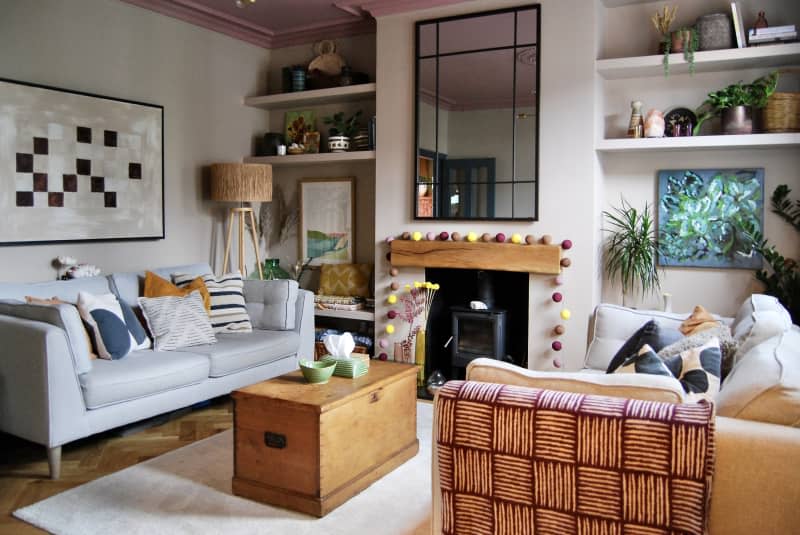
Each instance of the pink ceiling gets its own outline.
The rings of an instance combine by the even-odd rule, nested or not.
[[[312,42],[325,38],[333,38],[375,32],[374,17],[456,3],[464,0],[258,0],[241,8],[237,7],[235,0],[121,0],[126,2],[195,24],[265,48],[276,48]]]

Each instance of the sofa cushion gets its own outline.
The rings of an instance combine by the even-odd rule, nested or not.
[[[704,330],[716,327],[721,324],[701,305],[696,305],[688,318],[683,321],[679,329],[681,333],[688,336]]]
[[[156,297],[140,297],[138,301],[145,317],[150,331],[154,338],[154,346],[157,351],[169,351],[184,347],[215,343],[216,339],[203,303],[202,297],[199,291],[195,290],[185,297],[172,296]]]
[[[209,316],[214,333],[231,332],[240,332],[244,333],[252,331],[252,326],[245,303],[242,278],[240,272],[225,274],[218,278],[210,273],[203,274],[201,277],[210,295],[210,305]],[[178,287],[183,288],[191,284],[195,280],[192,274],[174,273],[172,279]]]
[[[692,402],[703,400],[713,401],[720,390],[721,376],[721,353],[718,339],[712,337],[701,345],[684,350],[679,354],[667,359],[665,363],[673,375],[677,377],[687,394],[686,400]]]
[[[245,301],[252,321],[256,328],[268,330],[291,330],[295,328],[295,308],[298,295],[298,283],[293,280],[273,280],[269,281],[253,280],[245,280],[244,285]]]
[[[12,302],[3,300],[0,304],[0,314],[37,321],[41,321],[64,329],[69,343],[74,367],[77,374],[82,374],[92,370],[91,345],[86,339],[86,331],[76,306],[69,304],[49,305],[29,304],[19,301]]]
[[[729,326],[719,324],[713,327],[698,331],[688,336],[683,337],[671,344],[658,350],[658,354],[662,359],[669,360],[670,358],[680,354],[688,349],[702,345],[712,338],[718,338],[722,358],[721,371],[723,379],[728,374],[733,365],[736,354],[738,350],[738,344],[731,335]]]
[[[268,331],[256,329],[249,333],[223,333],[217,334],[217,343],[213,345],[204,345],[193,347],[191,351],[207,356],[210,361],[209,377],[219,377],[227,375],[249,368],[269,363],[274,361],[297,353],[300,343],[299,334],[293,331]]]
[[[657,375],[671,377],[675,377],[661,358],[659,358],[654,350],[648,344],[644,344],[637,353],[626,358],[613,372],[614,373],[642,374]]]
[[[725,381],[724,386],[717,398],[718,415],[796,427],[800,427],[800,327],[793,326],[781,334],[771,337],[749,350],[747,355],[740,358],[732,371]]]
[[[133,307],[138,307],[137,298],[143,295],[143,287],[145,275],[144,271],[136,272],[122,272],[112,273],[108,278],[108,284],[113,292],[123,301]],[[186,273],[196,276],[206,273],[211,273],[211,269],[208,264],[191,264],[168,267],[149,269],[154,273],[163,278],[169,279],[172,272]]]
[[[150,271],[146,271],[142,295],[146,297],[185,296],[195,290],[199,291],[202,297],[204,307],[208,313],[210,310],[210,296],[202,277],[198,276],[193,278],[186,284],[179,288],[169,280],[165,279]]]
[[[683,337],[680,331],[671,327],[663,327],[654,319],[648,321],[637,330],[623,345],[614,356],[608,366],[607,373],[613,373],[625,361],[631,357],[638,354],[639,350],[646,345],[656,352],[678,340]]]
[[[781,334],[789,330],[792,324],[791,316],[775,297],[762,294],[753,294],[743,302],[731,327],[733,336],[739,343],[739,347],[735,361],[737,362],[751,351],[755,347],[768,339]]]
[[[148,350],[140,350],[132,353],[124,359],[111,361],[97,360],[90,372],[79,377],[86,405],[90,409],[127,401],[201,382],[207,379],[209,367],[208,357],[186,352],[164,352]]]
[[[123,312],[121,304],[113,293],[97,295],[79,291],[77,307],[83,320],[89,327],[98,356],[104,359],[121,359],[135,349],[145,349],[150,347],[150,341],[145,335],[132,311]]]

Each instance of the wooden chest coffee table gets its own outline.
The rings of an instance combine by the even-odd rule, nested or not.
[[[327,384],[306,384],[299,370],[234,392],[234,475],[232,484],[233,494],[322,517],[415,455],[419,448],[416,433],[416,366],[391,362],[371,361],[368,374],[355,379],[332,377]]]

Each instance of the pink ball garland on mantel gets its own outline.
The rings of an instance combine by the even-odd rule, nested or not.
[[[387,317],[390,319],[394,319],[396,318],[398,314],[397,311],[393,310],[389,310],[387,313]]]
[[[439,237],[440,240],[445,241],[449,239],[449,233],[445,231],[441,231],[443,232],[440,232]]]
[[[572,248],[573,244],[571,240],[567,239],[566,239],[564,240],[563,240],[561,245],[563,249],[567,250]]]
[[[560,341],[556,340],[552,342],[551,346],[554,351],[560,351],[562,348],[562,344]]]
[[[427,240],[430,241],[434,241],[436,238],[436,234],[433,232],[427,232],[426,237]]]
[[[389,342],[385,338],[381,338],[379,341],[379,346],[382,348],[388,348]]]
[[[505,243],[506,239],[506,235],[503,233],[501,232],[496,234],[495,238],[498,243]]]
[[[563,295],[559,292],[554,292],[552,295],[552,300],[557,303],[562,301],[563,297]]]
[[[382,361],[387,361],[388,359],[388,357],[387,353],[383,352],[379,354],[378,359]]]

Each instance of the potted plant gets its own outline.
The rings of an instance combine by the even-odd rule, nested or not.
[[[718,91],[709,93],[707,98],[696,111],[697,123],[694,128],[693,135],[698,135],[702,124],[707,120],[717,116],[722,116],[722,134],[749,134],[753,132],[752,121],[752,109],[765,107],[769,98],[776,89],[778,77],[778,70],[769,74],[761,77],[748,84],[738,82]]]
[[[325,124],[330,125],[328,143],[330,152],[342,152],[347,151],[350,147],[350,138],[356,134],[359,126],[358,121],[363,111],[359,110],[355,114],[345,119],[345,112],[339,112],[331,116],[326,117],[322,120]]]
[[[623,293],[623,304],[626,304],[626,297],[641,289],[642,295],[660,290],[660,281],[657,266],[659,248],[656,238],[655,223],[650,204],[646,203],[643,210],[638,210],[621,198],[621,206],[613,208],[613,212],[606,211],[602,212],[610,228],[603,229],[610,235],[605,245],[605,269],[609,280],[619,279]]]
[[[684,58],[689,63],[689,71],[692,75],[695,69],[694,58],[694,54],[698,49],[698,35],[695,27],[683,27],[671,32],[670,27],[675,18],[678,7],[675,6],[671,8],[664,6],[663,11],[656,13],[650,18],[656,30],[661,36],[659,43],[659,52],[663,54],[663,62],[665,76],[669,76],[669,55],[673,52],[683,52]]]

